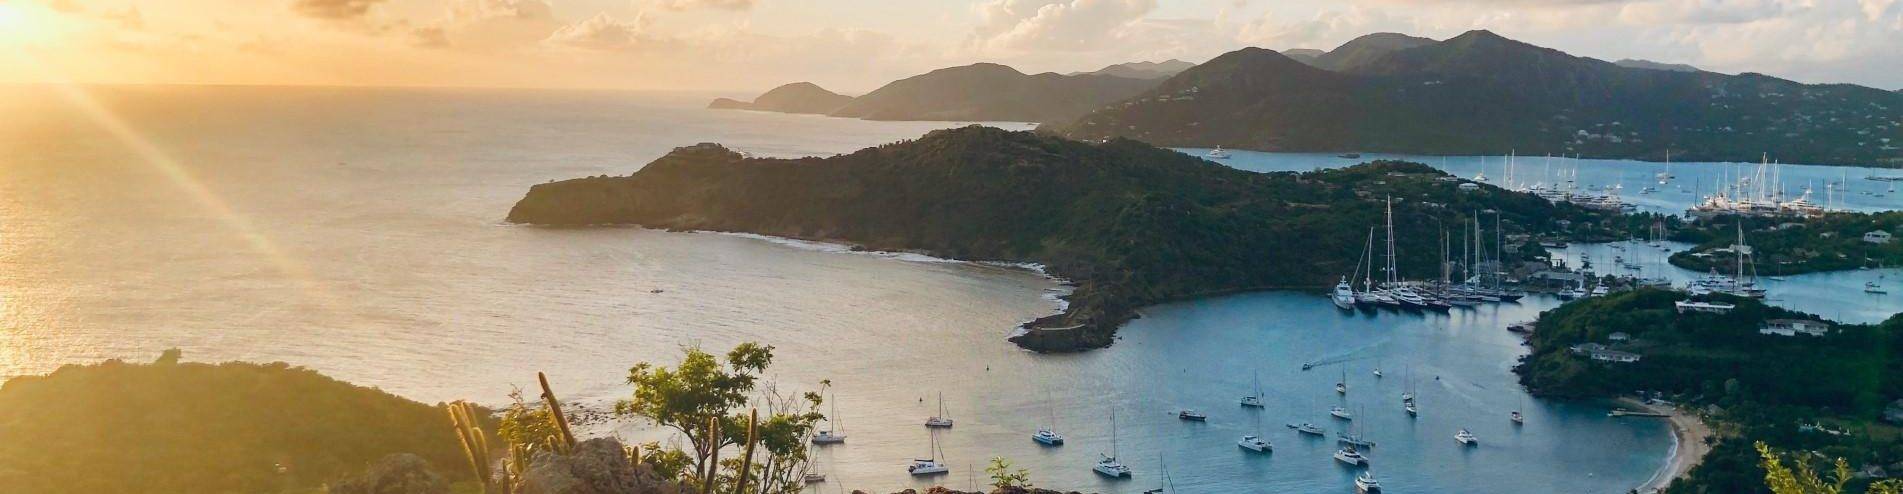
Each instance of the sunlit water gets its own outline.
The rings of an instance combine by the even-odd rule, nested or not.
[[[164,154],[144,157],[48,92],[26,88],[1,101],[0,150],[0,378],[109,358],[146,359],[177,346],[192,360],[283,360],[424,401],[470,398],[491,404],[545,370],[565,399],[598,409],[627,393],[624,371],[637,361],[673,362],[684,344],[717,349],[756,340],[779,348],[773,378],[785,390],[808,389],[822,377],[834,380],[848,444],[821,451],[827,491],[925,486],[903,474],[905,459],[928,453],[922,422],[941,391],[958,426],[940,436],[952,474],[937,481],[965,487],[990,456],[1012,457],[1042,485],[1099,492],[1135,492],[1155,486],[1165,467],[1183,492],[1341,492],[1353,474],[1332,462],[1333,439],[1300,439],[1282,424],[1304,420],[1340,429],[1325,411],[1337,403],[1360,409],[1366,433],[1382,443],[1370,455],[1390,492],[1624,492],[1654,474],[1671,441],[1659,422],[1608,420],[1599,404],[1542,402],[1525,398],[1508,371],[1524,348],[1501,328],[1558,303],[1544,298],[1446,315],[1341,313],[1312,293],[1246,294],[1147,308],[1110,350],[1039,357],[1003,341],[1016,323],[1053,312],[1057,284],[1028,270],[899,256],[852,254],[743,236],[660,232],[630,228],[552,229],[502,225],[500,218],[529,185],[555,179],[632,171],[675,146],[713,140],[762,156],[826,155],[911,137],[950,123],[892,123],[700,109],[701,98],[621,93],[351,89],[123,88],[94,90],[105,107]],[[1110,450],[1110,414],[1118,416],[1120,451],[1137,479],[1109,483],[1088,470],[1098,453]],[[1276,451],[1263,457],[1244,454],[1234,441],[1257,423]],[[1250,413],[1235,404],[1259,373],[1269,408]],[[1027,434],[1051,422],[1070,439],[1062,448],[1037,447]],[[1421,394],[1422,417],[1408,420],[1397,398],[1410,376]],[[637,439],[667,439],[642,423],[590,427]],[[1169,413],[1182,406],[1206,410],[1208,424],[1181,423]],[[1485,445],[1463,450],[1451,438],[1460,426],[1475,430]],[[1343,371],[1352,389],[1344,401],[1329,388]],[[1505,413],[1524,405],[1529,424],[1510,427]],[[1303,373],[1298,366],[1312,359],[1334,364]]]

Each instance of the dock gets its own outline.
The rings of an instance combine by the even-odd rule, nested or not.
[[[1607,413],[1607,417],[1638,417],[1661,418],[1669,418],[1672,414],[1646,411],[1633,411],[1622,408],[1615,408]]]

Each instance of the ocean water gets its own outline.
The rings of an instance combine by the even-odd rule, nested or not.
[[[545,370],[565,400],[599,410],[627,393],[625,370],[637,361],[674,362],[685,345],[719,350],[747,340],[778,348],[772,379],[781,391],[810,390],[819,379],[832,379],[847,444],[820,450],[821,468],[833,478],[816,490],[890,490],[938,483],[963,487],[980,480],[989,457],[1010,457],[1044,486],[1100,492],[1138,492],[1156,486],[1165,469],[1182,492],[1348,492],[1352,472],[1332,462],[1333,439],[1300,439],[1282,424],[1305,421],[1340,428],[1325,412],[1336,403],[1359,409],[1365,433],[1380,442],[1370,456],[1390,492],[1625,492],[1653,475],[1672,443],[1661,422],[1606,419],[1602,404],[1549,402],[1525,397],[1508,371],[1525,348],[1502,328],[1558,303],[1545,297],[1443,315],[1342,313],[1314,293],[1250,293],[1147,308],[1110,349],[1069,355],[1031,355],[1003,340],[1019,322],[1052,313],[1064,288],[1028,268],[943,261],[914,255],[850,253],[828,245],[737,235],[662,232],[632,228],[554,229],[504,225],[500,219],[528,186],[555,179],[630,172],[674,147],[712,140],[761,156],[825,155],[907,138],[956,123],[897,123],[702,109],[699,95],[503,90],[115,87],[70,94],[26,86],[1,97],[0,142],[0,378],[111,358],[144,360],[177,346],[190,361],[282,360],[426,402],[464,398],[495,404]],[[938,436],[953,473],[927,482],[904,475],[906,459],[928,453],[929,436],[921,424],[941,393],[957,427]],[[1099,453],[1111,450],[1111,414],[1117,416],[1117,451],[1137,471],[1135,480],[1105,481],[1088,470]],[[592,424],[591,433],[668,442],[668,434],[638,422]],[[1234,442],[1259,425],[1275,453],[1247,456]],[[1061,448],[1038,447],[1029,432],[1051,423],[1070,440]],[[1421,395],[1422,417],[1408,420],[1397,398],[1410,381]],[[1259,375],[1268,408],[1251,412],[1236,406]],[[1484,446],[1460,449],[1451,437],[1461,426],[1477,432]],[[1209,423],[1182,423],[1171,414],[1184,406],[1207,411]],[[1524,406],[1527,426],[1509,426],[1506,412]],[[1344,373],[1352,390],[1339,399],[1330,387]],[[1304,373],[1302,361],[1330,363]]]

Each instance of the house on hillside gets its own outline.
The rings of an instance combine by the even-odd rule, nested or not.
[[[1678,301],[1674,303],[1677,312],[1681,314],[1692,312],[1699,312],[1719,314],[1726,314],[1737,306],[1725,303],[1712,302]]]
[[[1796,319],[1774,319],[1766,321],[1760,328],[1759,332],[1766,335],[1795,336],[1800,334],[1812,336],[1825,336],[1831,328],[1830,324],[1820,321]]]
[[[1591,352],[1589,354],[1592,359],[1596,361],[1619,363],[1630,363],[1637,362],[1642,358],[1639,354],[1615,350],[1605,349]]]
[[[1892,234],[1886,231],[1878,230],[1865,233],[1862,238],[1863,242],[1881,245],[1889,243],[1892,239]]]

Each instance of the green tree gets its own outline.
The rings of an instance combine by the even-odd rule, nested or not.
[[[1755,446],[1761,457],[1761,465],[1766,472],[1765,481],[1774,494],[1841,494],[1852,477],[1851,469],[1843,458],[1836,458],[1832,464],[1832,480],[1828,481],[1821,479],[1808,463],[1800,459],[1792,461],[1795,467],[1785,467],[1781,454],[1775,451],[1763,442],[1757,442]],[[1897,494],[1903,490],[1903,483],[1893,479],[1872,483],[1866,490],[1866,494]]]
[[[560,432],[554,424],[546,407],[537,404],[532,406],[526,402],[520,389],[513,389],[509,395],[513,402],[504,413],[497,428],[497,436],[512,445],[526,445],[532,450],[557,450],[551,441],[560,436]]]
[[[993,457],[985,470],[992,480],[992,486],[999,489],[1016,487],[1023,488],[1028,488],[1032,486],[1027,469],[1014,466],[1008,459],[1001,457]]]
[[[673,369],[642,362],[630,368],[628,382],[634,386],[633,398],[616,403],[616,414],[642,417],[660,426],[672,429],[685,438],[692,451],[684,452],[691,461],[682,466],[679,478],[698,483],[712,475],[717,485],[731,485],[739,476],[738,450],[717,462],[712,461],[717,450],[745,445],[749,418],[748,405],[764,409],[759,422],[754,426],[757,453],[751,468],[755,481],[749,483],[749,490],[765,493],[797,492],[803,485],[800,480],[811,466],[805,448],[815,423],[825,417],[817,411],[823,400],[820,392],[780,393],[775,385],[759,378],[771,364],[773,347],[750,342],[739,344],[721,358],[695,347],[685,348],[683,360]],[[708,423],[719,422],[718,434],[709,434]]]

